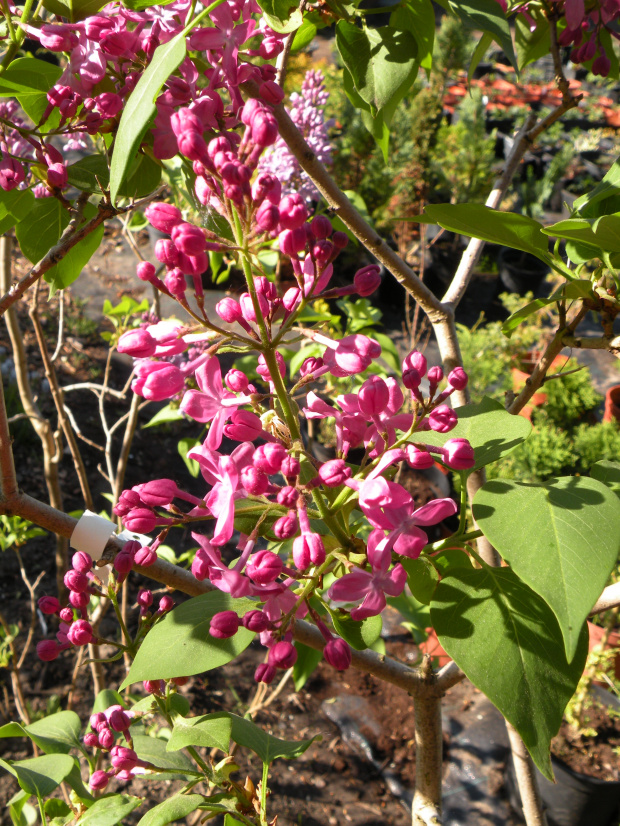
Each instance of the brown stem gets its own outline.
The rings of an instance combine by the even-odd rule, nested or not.
[[[119,459],[118,458],[114,492],[113,490],[114,504],[118,502],[122,489],[130,452],[138,421],[138,416],[141,398],[134,393],[132,400],[123,438]]]
[[[50,386],[50,390],[56,409],[59,421],[71,453],[75,470],[77,474],[82,494],[86,508],[93,510],[93,501],[86,469],[82,455],[78,445],[74,430],[68,417],[64,404],[64,394],[59,384],[57,374],[48,351],[45,335],[42,328],[39,316],[37,302],[39,291],[35,289],[29,312],[44,366],[45,374]]]
[[[442,822],[442,798],[441,793],[442,755],[441,694],[437,691],[432,667],[431,656],[427,654],[424,658],[422,667],[423,683],[414,693],[416,760],[416,775],[415,790],[412,807],[412,826],[439,826]]]
[[[521,797],[523,812],[527,826],[547,826],[547,821],[542,802],[533,763],[531,758],[520,736],[514,727],[506,720],[506,727],[508,732],[517,781]]]
[[[31,619],[26,640],[19,659],[16,665],[18,671],[20,670],[25,660],[30,648],[36,627],[36,612],[37,608],[36,595],[36,589],[45,575],[44,571],[40,572],[33,585],[30,581],[27,575],[19,548],[16,546],[14,550],[17,557],[22,579],[29,593]]]
[[[11,652],[11,662],[9,666],[11,676],[11,680],[15,704],[18,714],[23,723],[27,725],[31,722],[21,683],[19,668],[17,666],[17,655],[13,640],[11,638],[10,628],[2,613],[0,611],[0,623],[8,640],[11,640],[8,644]]]
[[[43,452],[44,476],[51,506],[60,511],[64,508],[58,471],[62,454],[59,437],[54,432],[50,421],[44,417],[35,401],[29,378],[28,363],[16,309],[10,304],[5,314],[5,321],[11,342],[14,359],[18,389],[23,408],[40,440]],[[67,566],[68,544],[64,536],[58,534],[56,545],[56,578],[59,597],[63,597],[66,591],[63,578]],[[6,291],[10,282],[11,262],[11,239],[6,235],[0,238],[0,291]]]

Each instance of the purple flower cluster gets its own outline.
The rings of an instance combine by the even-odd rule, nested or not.
[[[288,111],[289,115],[319,160],[325,165],[332,164],[332,149],[328,131],[331,123],[325,121],[323,108],[330,96],[325,87],[323,73],[319,70],[311,70],[307,72],[301,87],[301,93],[291,93]],[[284,193],[298,193],[307,201],[318,201],[321,196],[306,172],[302,170],[297,160],[281,137],[262,157],[259,167],[263,171],[272,173],[281,181]]]

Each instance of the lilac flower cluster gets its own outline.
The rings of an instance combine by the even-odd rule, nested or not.
[[[290,97],[289,115],[319,160],[328,167],[332,162],[332,149],[328,131],[331,123],[325,120],[323,108],[330,96],[325,87],[323,73],[319,70],[311,70],[307,72],[301,87],[301,93],[292,93]],[[307,174],[303,170],[281,136],[273,146],[264,154],[259,166],[260,170],[274,174],[282,183],[284,193],[298,193],[307,201],[318,201],[320,197],[318,190]]]

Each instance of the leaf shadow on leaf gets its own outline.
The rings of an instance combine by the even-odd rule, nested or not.
[[[409,40],[408,33],[400,31],[393,31],[386,27],[382,34],[382,41],[378,42],[370,51],[371,57],[375,57],[382,51],[387,49],[387,53],[384,59],[386,63],[393,63],[402,64],[410,62],[410,55],[407,49],[409,45]]]
[[[518,488],[532,488],[541,489],[546,491],[548,501],[552,506],[566,510],[581,510],[585,507],[604,504],[605,498],[597,491],[580,486],[578,477],[562,477],[567,484],[558,489],[549,486],[553,485],[554,479],[549,480],[544,484],[518,482]],[[493,480],[485,484],[485,491],[494,494],[508,494],[514,491],[514,487],[511,483],[500,480]],[[490,506],[479,502],[476,506],[476,518],[481,521],[491,516],[496,510]],[[579,495],[570,496],[572,491]]]

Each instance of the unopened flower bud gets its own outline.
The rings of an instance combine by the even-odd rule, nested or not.
[[[263,495],[267,490],[269,486],[269,481],[265,472],[257,467],[247,466],[241,469],[241,484],[248,494],[256,496]]]
[[[451,431],[456,425],[458,421],[457,414],[449,406],[442,404],[430,413],[428,417],[428,422],[431,429],[436,432],[445,433]]]
[[[356,290],[359,295],[364,297],[369,296],[381,285],[381,268],[376,265],[369,265],[357,271],[354,277],[354,283]]]
[[[287,455],[286,449],[280,444],[276,442],[274,443],[268,443],[260,446],[255,450],[252,462],[255,467],[267,474],[271,475],[279,472],[283,462]]]
[[[94,732],[87,732],[83,738],[84,745],[88,748],[99,748],[100,746],[99,740],[97,734]]]
[[[273,681],[276,675],[276,669],[274,666],[263,663],[256,667],[254,678],[256,682],[261,682],[269,684]]]
[[[240,619],[234,611],[230,610],[216,613],[212,618],[210,624],[209,633],[217,639],[224,639],[232,637],[237,633],[240,623]]]
[[[145,210],[145,215],[150,224],[156,229],[166,233],[170,234],[173,228],[182,221],[182,215],[179,209],[174,205],[161,202],[149,204]]]
[[[72,592],[82,593],[86,591],[89,583],[88,579],[85,574],[75,570],[68,570],[64,577],[64,584]]]
[[[74,609],[68,606],[60,610],[59,615],[60,620],[69,624],[73,623],[74,617]],[[78,596],[86,596],[86,594]]]
[[[112,748],[110,754],[111,764],[117,769],[131,771],[138,763],[138,757],[135,751],[129,748],[117,745]]]
[[[350,667],[352,659],[352,653],[350,647],[346,641],[340,638],[334,638],[327,642],[323,651],[324,659],[333,667],[338,671],[342,671],[346,670]]]
[[[42,661],[47,662],[55,660],[60,652],[57,642],[53,640],[42,640],[36,645],[37,655]]]
[[[402,363],[403,373],[409,369],[413,369],[417,371],[421,378],[426,375],[427,369],[427,361],[423,354],[414,350],[406,356]]]
[[[451,387],[458,391],[464,390],[468,383],[468,375],[462,367],[457,367],[452,370],[448,376],[448,382]]]
[[[86,645],[92,641],[93,637],[92,627],[88,621],[84,620],[76,620],[71,626],[67,632],[67,636],[69,640],[74,646],[79,647]]]
[[[38,601],[38,606],[42,613],[47,615],[51,615],[59,613],[61,609],[60,602],[56,597],[50,596],[42,596]]]
[[[245,373],[237,369],[233,368],[226,375],[224,380],[226,384],[230,389],[231,391],[243,393],[247,390],[249,382],[248,378]]]
[[[261,550],[254,554],[250,559],[246,568],[246,573],[253,581],[259,585],[264,585],[275,581],[281,573],[283,568],[282,560],[273,552],[266,550]]]
[[[343,484],[352,474],[351,468],[347,466],[344,460],[340,459],[335,459],[324,463],[319,469],[318,474],[323,484],[329,487],[337,487]]]
[[[270,624],[270,621],[266,615],[260,610],[250,610],[243,618],[242,623],[245,628],[254,633],[261,633],[269,628]]]
[[[294,511],[290,511],[287,515],[279,518],[273,525],[273,532],[279,540],[284,540],[292,538],[299,531],[299,524],[296,515]]]
[[[144,589],[146,590],[140,590],[137,596],[137,602],[143,609],[147,609],[152,605],[153,601],[153,594],[150,590]]]
[[[269,649],[268,660],[269,665],[281,669],[287,669],[292,667],[295,663],[297,659],[297,651],[291,643],[286,641],[280,641]]]
[[[229,297],[227,297],[218,302],[215,308],[217,314],[222,320],[228,323],[232,323],[238,321],[243,317],[241,309],[237,301]]]
[[[72,558],[72,565],[74,569],[84,574],[91,570],[93,565],[93,561],[90,555],[83,551],[77,551]]]
[[[292,486],[285,486],[279,490],[276,499],[279,504],[289,508],[294,508],[299,498],[299,494],[296,488]]]
[[[451,468],[455,470],[464,470],[474,467],[475,463],[475,457],[473,448],[467,439],[461,438],[456,438],[447,440],[442,448],[445,450],[444,459],[445,463]]]
[[[157,552],[148,546],[144,546],[137,551],[134,557],[134,563],[141,567],[148,567],[155,563],[157,559]]]
[[[406,457],[407,462],[411,468],[418,470],[428,469],[433,466],[435,461],[433,457],[429,452],[419,449],[414,445],[408,444],[405,449]]]
[[[167,595],[163,595],[160,600],[157,611],[158,614],[162,614],[173,609],[175,604],[173,598]]]
[[[109,782],[110,777],[109,777],[108,773],[102,770],[96,770],[91,776],[89,781],[89,785],[91,789],[99,791],[105,789]]]
[[[143,682],[143,687],[145,691],[149,694],[163,695],[165,692],[165,684],[164,680],[147,680]]]

